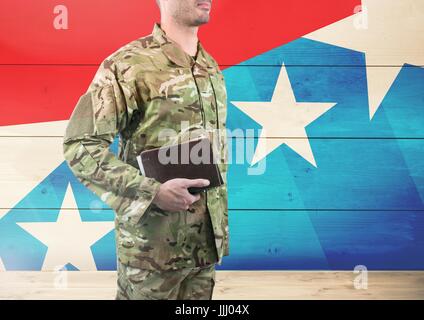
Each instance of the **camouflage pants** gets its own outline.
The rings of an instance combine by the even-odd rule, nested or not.
[[[118,273],[116,300],[211,300],[215,283],[215,263],[205,267],[189,268],[185,268],[177,270],[172,270],[160,271],[134,268],[123,264],[118,260]]]

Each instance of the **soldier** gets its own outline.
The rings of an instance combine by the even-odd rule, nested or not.
[[[130,42],[110,55],[102,62],[85,94],[80,97],[72,113],[64,136],[63,147],[64,156],[71,170],[78,180],[114,210],[118,277],[116,299],[211,299],[215,283],[215,264],[222,264],[222,257],[229,254],[227,187],[227,136],[226,132],[227,94],[223,75],[217,63],[206,51],[197,37],[198,26],[208,22],[212,0],[157,0],[161,14],[161,23],[154,23],[152,33]],[[186,188],[193,186],[206,186],[210,181],[202,179],[174,179],[161,183],[154,179],[141,175],[136,158],[143,150],[163,146],[167,141],[161,137],[162,131],[172,129],[178,134],[182,133],[184,122],[189,124],[189,130],[199,126],[209,132],[214,132],[212,142],[219,155],[219,167],[225,184],[194,195],[190,194]],[[118,156],[114,155],[108,148],[118,133],[120,138]]]

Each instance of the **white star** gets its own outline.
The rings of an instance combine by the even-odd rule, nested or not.
[[[398,74],[404,63],[420,66],[424,66],[424,25],[422,21],[424,14],[424,1],[420,0],[362,0],[362,10],[363,11],[304,36],[307,38],[347,48],[365,53],[368,88],[369,114],[371,120]]]
[[[335,103],[326,103],[296,102],[286,69],[283,63],[280,71],[271,102],[230,101],[263,127],[258,142],[251,164],[251,166],[265,157],[282,144],[286,144],[288,146],[313,165],[317,167],[305,128],[309,124],[315,120],[335,105]]]
[[[43,265],[42,270],[56,270],[70,263],[80,270],[96,270],[95,262],[90,247],[92,245],[114,228],[114,223],[109,221],[101,222],[82,222],[78,209],[64,210],[62,209],[59,214],[57,222],[17,223],[20,226],[47,246],[48,250]],[[62,204],[62,208],[77,208],[74,196],[69,184]]]

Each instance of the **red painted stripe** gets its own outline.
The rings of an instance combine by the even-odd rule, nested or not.
[[[68,119],[77,99],[84,91],[94,75],[96,67],[82,67],[77,64],[98,64],[108,55],[124,44],[143,35],[150,33],[154,22],[159,20],[159,13],[154,0],[102,0],[78,1],[64,0],[59,3],[67,6],[69,15],[69,30],[57,30],[53,28],[54,7],[59,2],[51,0],[39,0],[32,2],[25,0],[2,0],[2,8],[0,12],[0,61],[3,65],[0,69],[0,102],[1,110],[0,125],[18,124]],[[251,0],[213,0],[213,5],[210,23],[200,28],[199,37],[206,48],[225,69],[229,65],[236,64],[352,14],[355,6],[359,4],[361,0],[271,0],[261,3]],[[43,64],[59,66],[20,66],[20,64]],[[60,66],[62,64],[76,64],[78,65]]]
[[[73,1],[39,0],[30,2],[26,0],[2,0],[2,9],[0,13],[0,43],[0,63],[47,64],[89,64],[98,63],[107,55],[126,43],[151,32],[153,23],[159,20],[159,13],[154,0],[107,0]],[[210,23],[200,28],[199,36],[210,53],[214,55],[219,63],[228,65],[236,64],[249,58],[295,39],[301,36],[352,14],[355,6],[359,4],[361,0],[268,0],[261,3],[253,0],[213,0]],[[53,28],[54,6],[60,3],[68,7],[69,30],[57,30]]]
[[[96,71],[97,67],[57,66],[0,66],[0,102],[1,110],[0,125],[7,125],[53,121],[68,119],[80,95],[85,92]]]

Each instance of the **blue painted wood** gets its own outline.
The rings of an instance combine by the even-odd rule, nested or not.
[[[228,90],[228,114],[227,127],[231,130],[241,130],[254,129],[255,136],[259,136],[259,130],[263,127],[236,107],[231,101],[243,101],[264,102],[263,113],[267,112],[265,103],[271,101],[281,67],[282,62],[287,63],[286,68],[293,91],[297,102],[332,102],[337,104],[305,128],[309,137],[345,137],[354,138],[358,137],[375,138],[424,138],[424,69],[409,65],[404,65],[372,120],[369,119],[369,113],[367,83],[365,66],[348,65],[353,61],[360,60],[364,63],[363,54],[345,49],[319,44],[322,48],[331,52],[335,50],[345,52],[340,56],[326,55],[318,55],[313,57],[315,65],[306,62],[295,56],[286,56],[287,46],[283,46],[263,54],[237,66],[224,70],[224,75]],[[279,65],[271,63],[276,56],[281,57]],[[264,66],[260,64],[262,60],[271,62],[269,66]],[[307,66],[298,66],[297,61],[302,61]],[[303,43],[302,39],[294,42]]]
[[[257,164],[251,167],[252,172],[261,173],[257,175],[249,173],[249,163],[236,163],[236,156],[230,165],[228,175],[229,207],[233,209],[339,209],[378,210],[424,210],[423,200],[424,196],[424,140],[368,139],[314,139],[310,141],[317,165],[316,168],[286,145],[279,147]],[[232,155],[236,154],[237,143],[232,143]],[[242,143],[248,140],[236,139]]]
[[[364,265],[370,270],[422,270],[424,266],[424,257],[422,250],[424,243],[424,216],[423,212],[405,211],[328,211],[282,210],[278,211],[254,210],[230,210],[229,215],[230,243],[230,255],[225,257],[222,265],[216,268],[223,270],[351,270],[358,265]],[[14,209],[0,221],[0,253],[7,270],[40,270],[47,250],[46,246],[18,226],[16,222],[52,222],[56,221],[59,210],[22,210]],[[116,270],[116,263],[114,230],[90,247],[99,270]],[[113,220],[113,210],[80,210],[82,221]]]
[[[402,69],[372,121],[369,120],[364,54],[303,39],[302,38],[224,71],[228,89],[228,128],[246,130],[251,128],[260,129],[260,125],[236,108],[230,101],[270,101],[281,64],[285,63],[297,102],[337,102],[336,106],[307,126],[306,131],[318,167],[315,167],[286,145],[279,146],[258,165],[266,165],[266,171],[256,175],[248,172],[249,162],[237,163],[231,158],[228,175],[230,239],[230,256],[224,258],[222,269],[351,269],[360,264],[372,269],[403,270],[424,269],[423,241],[424,230],[424,73],[423,69],[407,65]],[[113,220],[113,212],[74,178],[66,164],[62,163],[0,220],[0,253],[7,270],[40,270],[47,247],[17,226],[16,222],[56,221],[69,182],[72,187],[83,221]],[[91,247],[100,271],[116,268],[112,232]],[[236,154],[236,142],[247,142],[242,138],[229,138],[231,155]],[[111,149],[116,153],[117,139]],[[258,144],[256,137],[253,141],[253,148]]]
[[[224,258],[223,265],[217,269],[258,270],[298,269],[303,270],[327,269],[336,270],[353,270],[356,265],[364,265],[370,270],[422,270],[424,266],[424,257],[422,248],[424,247],[424,214],[416,212],[400,211],[393,212],[375,211],[317,211],[313,212],[297,211],[259,211],[231,211],[229,217],[230,239],[230,255]]]
[[[424,139],[311,139],[310,142],[317,165],[315,167],[286,145],[282,145],[249,170],[251,157],[244,156],[241,163],[237,163],[236,148],[247,150],[246,142],[251,140],[233,138],[229,140],[230,160],[228,175],[229,209],[278,209],[385,210],[424,210]],[[93,208],[105,209],[107,206],[76,180],[65,162],[58,167],[14,207],[19,209],[60,208],[68,183],[72,184],[78,207],[82,210]],[[117,138],[111,150],[116,152]],[[258,139],[254,139],[253,151]]]

